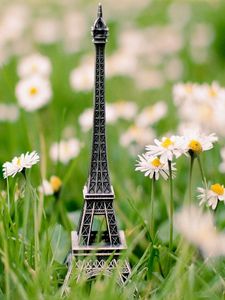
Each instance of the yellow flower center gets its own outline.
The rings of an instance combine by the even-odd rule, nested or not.
[[[189,149],[196,153],[201,153],[202,151],[202,145],[196,140],[191,140],[189,143]]]
[[[135,126],[131,126],[130,129],[131,134],[132,134],[136,135],[140,133],[140,130],[137,126],[133,125]]]
[[[167,148],[170,146],[174,144],[171,140],[170,138],[166,138],[162,141],[161,145],[162,147]]]
[[[193,90],[193,86],[190,84],[186,84],[185,89],[185,91],[189,94],[191,94]]]
[[[22,159],[18,158],[16,163],[18,167],[21,167],[21,160]]]
[[[121,100],[116,104],[116,110],[117,108],[118,112],[124,112],[125,106],[126,105],[125,101]]]
[[[30,95],[33,96],[37,94],[38,93],[38,89],[35,87],[31,87],[29,91]]]
[[[212,119],[213,111],[212,107],[211,107],[207,105],[202,105],[199,107],[199,111],[198,113],[200,114],[200,118],[203,118],[201,119],[208,121],[211,117]]]
[[[151,163],[154,167],[158,167],[162,164],[161,163],[159,158],[156,158],[152,160]]]
[[[215,97],[219,94],[218,93],[214,88],[210,88],[209,91],[209,96],[214,97]]]
[[[51,176],[50,181],[50,183],[54,192],[55,193],[59,191],[62,185],[62,182],[60,178],[56,176]]]
[[[224,187],[221,185],[217,183],[212,185],[211,185],[210,189],[215,193],[219,195],[223,195],[224,191]]]
[[[31,69],[34,73],[35,72],[37,71],[37,65],[36,64],[32,64]]]

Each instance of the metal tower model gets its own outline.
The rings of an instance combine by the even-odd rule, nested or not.
[[[69,267],[67,276],[67,280],[72,270],[72,265],[79,269],[77,281],[83,272],[87,278],[95,277],[97,274],[110,275],[114,270],[118,271],[118,282],[122,285],[127,279],[130,273],[129,263],[125,260],[121,259],[121,251],[126,249],[126,245],[124,232],[118,230],[113,204],[114,196],[113,188],[110,183],[107,158],[106,136],[105,125],[105,62],[104,58],[105,45],[107,41],[108,29],[102,17],[102,8],[99,3],[97,19],[92,28],[93,41],[96,51],[95,78],[94,103],[93,134],[92,145],[92,152],[88,180],[83,190],[84,204],[77,231],[72,231],[72,251],[68,261]]]

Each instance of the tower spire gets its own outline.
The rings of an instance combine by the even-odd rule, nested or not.
[[[93,26],[92,29],[93,42],[96,44],[105,44],[107,41],[108,32],[108,28],[104,20],[103,19],[102,5],[100,3],[98,7],[97,17],[96,21],[95,21]]]
[[[103,14],[102,11],[102,7],[101,3],[99,3],[98,8],[98,12],[97,16],[98,18],[102,18]]]

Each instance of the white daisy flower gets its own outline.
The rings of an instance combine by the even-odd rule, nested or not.
[[[42,107],[48,103],[50,101],[52,94],[51,86],[49,81],[43,78],[38,76],[35,76],[30,78],[19,81],[16,87],[16,94],[19,104],[24,110],[29,111],[34,111]]]
[[[45,194],[43,195],[47,196],[53,195],[59,192],[62,186],[62,182],[60,178],[57,176],[51,176],[49,181],[46,179],[43,180],[41,185],[38,189],[40,193]]]
[[[94,80],[93,69],[92,65],[81,65],[81,66],[73,70],[72,71],[70,75],[70,84],[73,90],[74,89],[76,91],[87,91],[92,89],[94,84]]]
[[[62,140],[58,143],[53,143],[50,149],[50,155],[51,159],[55,162],[59,161],[63,163],[63,164],[67,164],[70,160],[78,156],[79,152],[80,154],[81,145],[80,141],[74,138],[72,138],[68,140]]]
[[[170,162],[175,157],[177,158],[183,154],[184,153],[183,142],[183,137],[177,136],[172,136],[170,137],[163,137],[160,142],[160,140],[156,139],[154,139],[155,145],[150,145],[146,146],[147,154],[150,156],[159,156],[161,160],[165,162],[169,160]]]
[[[145,173],[145,176],[149,176],[152,180],[153,176],[157,181],[159,178],[159,176],[161,176],[166,180],[168,179],[169,175],[169,169],[167,161],[166,163],[159,158],[157,157],[148,156],[147,154],[143,154],[138,156],[139,158],[139,160],[136,166],[136,171],[140,171]],[[175,170],[176,172],[175,163],[172,163],[172,170],[173,178],[175,175]]]
[[[50,60],[49,59],[49,58],[40,54],[32,54],[21,59],[18,65],[17,72],[20,78],[21,77],[22,78],[37,75],[47,77],[50,75],[52,69]]]
[[[28,151],[26,154],[22,154],[18,157],[14,157],[12,161],[10,162],[5,162],[3,165],[3,174],[4,178],[6,178],[10,176],[14,177],[17,173],[22,171],[27,168],[31,168],[34,165],[38,163],[40,159],[39,156],[36,151],[34,151],[30,153]]]
[[[175,224],[176,230],[182,234],[188,241],[198,247],[203,253],[205,257],[214,257],[218,256],[225,255],[225,235],[217,231],[214,225],[214,222],[212,214],[208,212],[204,214],[201,209],[195,206],[185,207],[179,212],[175,216]]]
[[[207,203],[207,205],[213,209],[214,211],[216,208],[219,200],[220,201],[224,201],[225,203],[225,191],[224,186],[218,183],[211,185],[209,189],[206,189],[198,187],[198,189],[197,189],[200,194],[199,196],[198,194],[198,199],[201,200],[199,204],[200,205]]]
[[[213,143],[217,142],[218,141],[218,137],[213,133],[209,135],[202,134],[198,132],[192,131],[194,132],[190,132],[185,135],[184,134],[183,147],[185,150],[185,152],[193,153],[197,155],[204,151],[205,151],[209,150],[213,148]]]

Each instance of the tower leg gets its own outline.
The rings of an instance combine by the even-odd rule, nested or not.
[[[68,270],[66,276],[64,280],[64,282],[61,288],[61,296],[63,296],[67,294],[68,294],[69,290],[68,292],[69,286],[69,281],[72,273],[73,267],[73,261],[72,261],[73,259],[72,254],[69,254],[69,255],[67,259]]]

